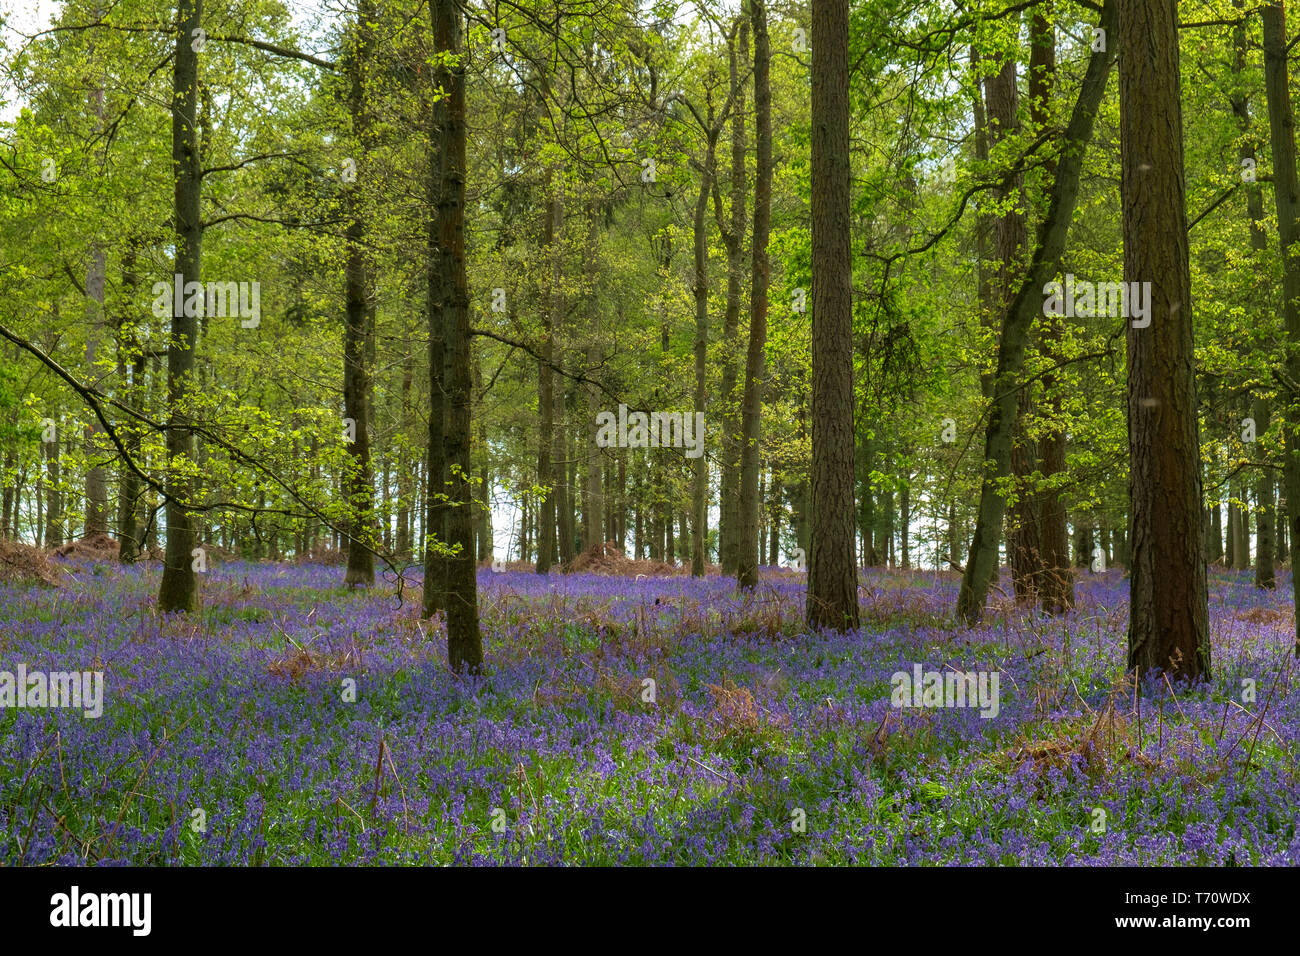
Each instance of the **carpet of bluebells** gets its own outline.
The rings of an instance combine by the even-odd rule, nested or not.
[[[853,634],[810,634],[802,624],[804,576],[769,568],[755,593],[741,598],[730,580],[479,572],[487,670],[475,680],[449,675],[441,624],[420,620],[418,581],[344,590],[341,567],[229,563],[205,575],[201,615],[163,617],[154,611],[159,570],[76,563],[64,587],[0,587],[0,670],[103,670],[105,713],[97,720],[69,710],[0,710],[0,864],[772,864],[1289,865],[1299,863],[1300,701],[1287,575],[1274,593],[1256,591],[1247,572],[1211,572],[1214,683],[1188,687],[1156,677],[1136,687],[1123,673],[1128,586],[1120,570],[1080,575],[1077,610],[1061,619],[994,605],[984,626],[968,630],[951,623],[958,580],[948,573],[865,571],[862,578],[863,627]],[[975,708],[891,707],[891,675],[919,663],[929,670],[998,671],[1000,712],[984,719]]]

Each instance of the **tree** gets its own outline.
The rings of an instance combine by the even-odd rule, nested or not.
[[[1042,491],[1039,514],[1041,529],[1041,597],[1043,612],[1061,615],[1074,606],[1074,585],[1069,556],[1069,540],[1066,511],[1060,491],[1053,483],[1066,472],[1066,444],[1061,382],[1054,367],[1043,375],[1043,386],[1050,425],[1040,444],[1042,474],[1048,486]],[[1040,7],[1032,17],[1032,47],[1028,82],[1031,118],[1036,131],[1046,129],[1050,119],[1049,105],[1055,80],[1056,56],[1052,22]],[[1046,359],[1054,366],[1064,359],[1060,350],[1064,333],[1062,317],[1057,316],[1045,317],[1040,339]],[[1043,172],[1049,180],[1055,175],[1056,164],[1049,160]]]
[[[844,630],[858,627],[857,572],[854,551],[854,360],[851,293],[848,29],[849,0],[812,0],[812,116],[811,171],[813,303],[812,364],[812,507],[806,609],[809,626]]]
[[[751,19],[754,41],[754,77],[756,160],[751,289],[751,311],[743,394],[740,480],[737,525],[737,580],[741,589],[753,589],[757,583],[760,496],[758,488],[768,302],[769,270],[768,247],[772,193],[772,137],[771,122],[770,53],[765,0],[750,0]]]
[[[1042,308],[1044,287],[1056,271],[1064,250],[1078,194],[1083,158],[1106,85],[1111,58],[1104,45],[1091,54],[1081,88],[1064,135],[1047,214],[1039,227],[1037,242],[1026,277],[1004,311],[999,339],[997,365],[992,388],[993,402],[985,432],[984,471],[982,478],[976,526],[958,597],[957,616],[971,625],[981,620],[990,583],[997,564],[998,544],[1006,503],[1001,485],[1010,473],[1014,427],[1018,412],[1025,349],[1032,321]],[[1114,0],[1107,0],[1101,13],[1101,30],[1109,32],[1113,22]]]
[[[347,192],[348,219],[345,282],[344,379],[343,385],[344,407],[351,464],[344,484],[350,512],[347,566],[344,583],[348,585],[371,585],[374,581],[373,538],[374,534],[374,482],[370,445],[371,417],[370,351],[373,346],[374,310],[368,252],[365,246],[366,225],[361,184],[372,170],[363,162],[371,144],[367,81],[374,41],[373,11],[369,0],[362,0],[358,6],[355,40],[348,65],[349,79],[348,107],[356,143],[361,151],[357,180]]]
[[[193,477],[194,433],[189,427],[192,413],[194,357],[198,330],[197,314],[187,301],[173,301],[171,336],[168,348],[167,404],[170,414],[167,442],[166,546],[158,602],[161,612],[198,610],[199,596],[193,553],[197,539],[195,524],[189,506],[196,485]],[[175,282],[182,291],[189,282],[199,282],[202,252],[201,185],[198,115],[199,62],[196,35],[202,19],[202,0],[178,0],[172,90],[172,150],[176,239]]]
[[[1286,332],[1285,375],[1290,390],[1300,381],[1300,176],[1296,171],[1295,120],[1289,92],[1285,10],[1283,0],[1267,0],[1262,9],[1265,85],[1268,107],[1275,201],[1279,228],[1279,242],[1283,260],[1283,315]],[[1284,422],[1286,427],[1283,478],[1286,494],[1289,537],[1293,551],[1300,538],[1300,404],[1291,390],[1285,399]],[[1293,574],[1293,601],[1300,609],[1300,575]],[[1296,618],[1295,656],[1300,659],[1300,616]]]
[[[478,615],[474,544],[474,497],[470,463],[472,386],[468,290],[464,233],[466,153],[465,67],[461,50],[461,10],[456,0],[429,0],[437,64],[434,77],[437,95],[433,121],[440,140],[437,152],[439,185],[436,213],[443,295],[439,317],[445,343],[446,445],[448,509],[446,515],[447,543],[453,552],[446,561],[448,659],[453,672],[480,673],[483,657]]]
[[[1118,31],[1124,257],[1124,278],[1132,290],[1150,282],[1149,324],[1126,321],[1127,353],[1131,568],[1128,664],[1140,673],[1160,669],[1171,677],[1208,678],[1211,670],[1205,561],[1201,545],[1202,506],[1189,255],[1185,201],[1182,116],[1176,1],[1172,0],[1119,0]]]

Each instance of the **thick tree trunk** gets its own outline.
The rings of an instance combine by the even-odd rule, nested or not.
[[[442,315],[445,341],[446,435],[447,488],[450,501],[445,520],[448,543],[455,551],[446,561],[446,611],[449,666],[454,673],[480,673],[483,656],[477,604],[477,584],[474,545],[474,491],[471,479],[472,389],[469,302],[464,229],[466,160],[465,67],[460,52],[462,33],[461,12],[457,0],[430,0],[435,48],[440,55],[433,82],[444,93],[434,105],[433,122],[440,140],[438,177],[440,182],[437,216],[442,286],[444,293]]]
[[[373,333],[374,314],[370,301],[370,264],[365,242],[363,183],[373,170],[364,164],[370,138],[370,119],[367,98],[367,79],[373,43],[373,10],[369,0],[359,0],[355,47],[349,62],[350,84],[348,104],[355,141],[361,152],[357,159],[358,179],[347,191],[347,258],[345,270],[344,416],[352,421],[353,439],[347,446],[350,458],[345,484],[349,511],[346,586],[374,584],[373,546],[376,528],[374,484],[370,445],[370,375],[369,350]]]
[[[1274,172],[1273,181],[1283,265],[1283,313],[1286,331],[1285,375],[1290,382],[1300,381],[1300,246],[1300,185],[1296,166],[1295,121],[1289,89],[1285,11],[1283,0],[1265,0],[1262,10],[1265,86],[1270,124],[1270,138]],[[1300,404],[1294,394],[1286,397],[1284,412],[1285,432],[1285,452],[1283,476],[1288,513],[1288,537],[1292,548],[1300,531]],[[1293,572],[1293,603],[1300,610],[1300,575]],[[1295,656],[1300,659],[1300,613],[1296,617]]]
[[[997,487],[1010,471],[1013,433],[1019,405],[1018,394],[1028,333],[1035,315],[1041,314],[1044,287],[1053,276],[1062,255],[1077,198],[1083,156],[1104,91],[1110,66],[1110,54],[1095,51],[1091,56],[1079,95],[1066,130],[1059,164],[1053,184],[1048,213],[1039,230],[1039,236],[1027,276],[1003,315],[992,408],[986,430],[984,460],[992,464],[985,469],[981,490],[977,522],[959,594],[957,616],[972,625],[981,619],[989,587],[998,563],[998,545],[1006,504]],[[1113,23],[1113,0],[1107,0],[1100,17],[1103,30]]]
[[[744,384],[738,532],[737,580],[741,589],[751,589],[757,585],[759,514],[758,482],[767,323],[769,270],[768,249],[772,179],[772,152],[770,72],[770,55],[765,0],[750,0],[754,43],[754,70],[756,149],[756,174],[750,324]]]
[[[446,114],[439,112],[437,100],[444,94],[435,77],[435,85],[426,99],[430,120],[428,131],[428,180],[426,186],[428,217],[426,229],[426,314],[428,341],[429,414],[425,455],[425,475],[422,513],[424,518],[423,533],[417,544],[424,564],[422,599],[424,616],[428,618],[447,610],[447,555],[441,551],[448,543],[447,463],[446,438],[448,408],[445,376],[446,356],[446,320],[444,311],[449,293],[443,258],[441,224],[444,157],[447,142],[439,122]],[[430,20],[435,39],[439,20],[438,0],[430,0]]]
[[[1121,50],[1119,76],[1125,282],[1150,284],[1149,327],[1138,327],[1126,320],[1131,519],[1129,666],[1144,673],[1161,668],[1173,677],[1208,678],[1211,672],[1205,563],[1200,541],[1202,499],[1185,192],[1176,0],[1120,0],[1117,49]]]
[[[167,397],[169,428],[167,432],[166,523],[166,548],[158,601],[161,612],[193,612],[199,608],[199,591],[192,552],[196,546],[195,524],[186,506],[194,497],[195,483],[179,466],[180,461],[194,461],[194,436],[189,425],[198,316],[189,314],[188,302],[174,303],[168,352]],[[182,289],[188,282],[200,282],[202,232],[201,209],[201,176],[197,116],[199,61],[191,38],[202,22],[202,0],[178,0],[176,45],[173,61],[172,145],[176,247],[174,271]]]
[[[854,550],[855,425],[854,420],[854,350],[852,318],[849,67],[849,0],[816,0],[812,6],[811,151],[811,256],[813,283],[812,348],[812,513],[805,617],[810,627],[847,630],[859,627],[858,582]]]

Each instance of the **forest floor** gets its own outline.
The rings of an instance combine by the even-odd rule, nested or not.
[[[1136,691],[1123,674],[1128,589],[1120,570],[1078,576],[1078,610],[1060,619],[992,607],[987,625],[968,630],[951,624],[958,580],[949,573],[864,571],[863,629],[848,635],[809,635],[802,623],[804,576],[771,568],[754,594],[739,598],[730,579],[479,572],[487,674],[474,681],[450,677],[441,627],[419,617],[418,580],[361,591],[341,588],[342,568],[312,565],[222,563],[205,574],[201,615],[162,618],[153,609],[159,569],[62,559],[59,585],[0,584],[0,671],[103,670],[104,715],[91,719],[74,710],[0,709],[0,864],[732,863],[985,864],[1297,864],[1300,704],[1288,575],[1271,594],[1253,589],[1248,572],[1211,571],[1214,682],[1196,688],[1151,681]],[[894,707],[892,676],[915,668],[997,674],[997,716],[974,707]]]

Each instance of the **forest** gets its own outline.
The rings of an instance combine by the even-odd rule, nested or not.
[[[0,866],[651,865],[1291,866],[1300,861],[1300,578],[1300,193],[1287,0],[0,0]]]

